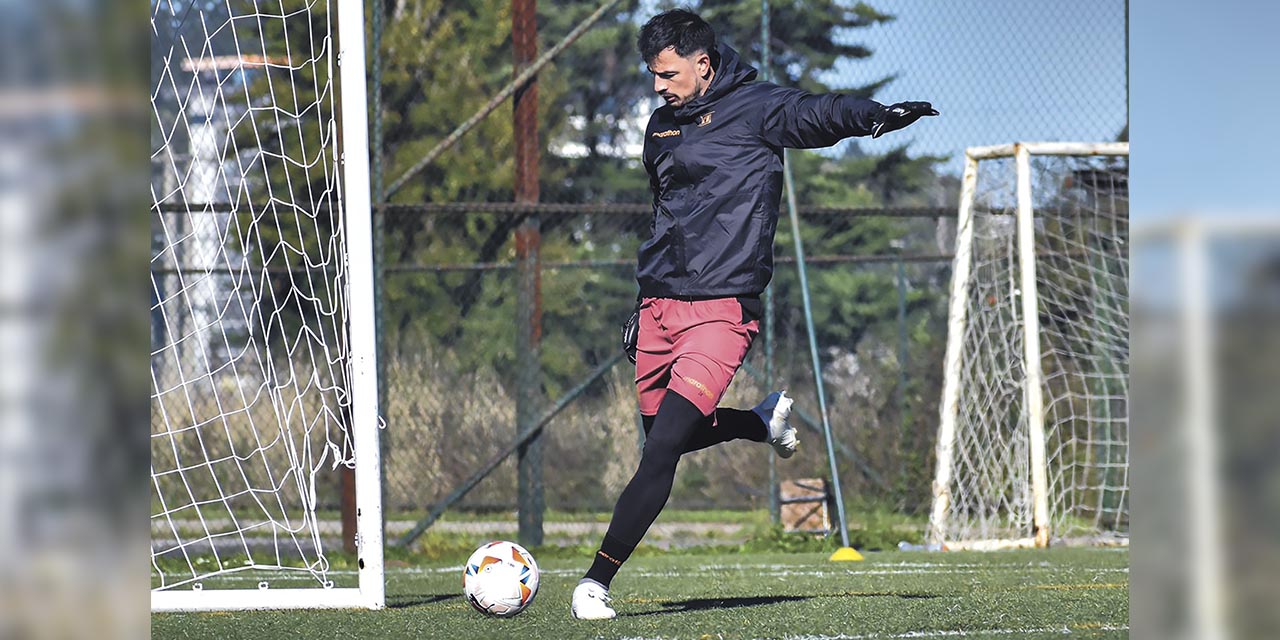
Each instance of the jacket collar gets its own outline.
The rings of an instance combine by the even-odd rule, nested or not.
[[[675,109],[675,116],[679,119],[691,118],[740,86],[755,79],[757,75],[757,70],[743,62],[735,49],[722,43],[716,46],[719,60],[716,66],[716,74],[706,92],[701,96]]]

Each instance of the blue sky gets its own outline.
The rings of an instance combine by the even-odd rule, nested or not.
[[[853,40],[869,45],[875,53],[870,59],[846,65],[844,72],[855,86],[898,70],[902,76],[877,95],[883,101],[922,99],[934,101],[944,116],[904,132],[913,139],[912,151],[945,154],[969,146],[1027,140],[1109,140],[1124,124],[1124,4],[1113,0],[876,0],[869,4],[898,18],[895,22],[855,31]],[[1131,0],[1129,20],[1129,104],[1133,153],[1131,161],[1131,216],[1136,220],[1185,214],[1280,215],[1280,0],[1221,0],[1213,4],[1183,0]],[[860,141],[869,152],[898,141]]]
[[[1220,0],[1214,4],[1186,0],[1131,0],[1131,102],[1132,114],[1131,215],[1134,220],[1192,213],[1210,215],[1219,212],[1241,215],[1280,215],[1280,45],[1276,29],[1280,24],[1280,3],[1275,0]]]
[[[1119,0],[869,0],[870,6],[898,17],[894,22],[852,31],[849,40],[867,45],[875,52],[870,59],[840,64],[828,82],[837,88],[859,86],[896,71],[902,75],[876,97],[883,101],[932,100],[944,114],[893,136],[857,142],[874,154],[909,140],[913,152],[952,155],[944,168],[959,173],[958,153],[968,146],[1028,140],[1110,140],[1124,124],[1124,3]],[[1131,217],[1136,221],[1191,214],[1280,215],[1280,9],[1280,0],[1220,0],[1210,3],[1187,0],[1129,0],[1129,118],[1131,122]]]
[[[948,168],[958,175],[961,169],[960,155],[966,147],[1024,141],[1113,141],[1125,125],[1124,0],[1035,1],[1027,0],[871,0],[870,5],[897,18],[890,22],[848,31],[848,41],[866,45],[874,53],[870,58],[841,62],[829,82],[834,87],[859,86],[896,73],[899,77],[876,95],[879,101],[929,100],[943,113],[941,118],[925,121],[894,139],[858,142],[869,152],[879,152],[901,143],[902,136],[913,141],[912,152],[953,156]]]
[[[868,47],[873,54],[868,58],[843,60],[820,79],[835,90],[863,87],[893,74],[898,77],[874,96],[885,103],[909,100],[930,100],[943,114],[878,140],[863,138],[840,144],[831,153],[841,153],[845,144],[856,144],[869,153],[878,154],[907,143],[911,153],[950,156],[941,169],[958,176],[963,167],[962,156],[965,147],[1025,141],[1111,141],[1120,133],[1126,123],[1124,0],[867,0],[875,10],[895,17],[892,21],[837,33],[837,40]],[[642,0],[638,18],[642,21],[657,11],[658,0]],[[774,0],[775,27],[784,9]],[[843,0],[844,6],[853,7],[857,0]]]

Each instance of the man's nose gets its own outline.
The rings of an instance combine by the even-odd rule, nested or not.
[[[660,94],[665,92],[667,88],[667,83],[663,79],[659,78],[655,78],[654,83],[654,91]]]

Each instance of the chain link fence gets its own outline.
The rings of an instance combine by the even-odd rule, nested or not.
[[[515,370],[516,264],[484,257],[481,262],[387,262],[384,337],[387,349],[388,507],[410,509],[439,499],[515,435]],[[835,410],[844,428],[838,439],[849,446],[853,487],[903,491],[898,455],[929,447],[928,432],[933,421],[928,379],[941,352],[947,267],[933,220],[896,220],[903,244],[882,257],[842,254],[833,235],[857,225],[858,212],[808,210],[803,218],[820,345],[831,368],[827,372]],[[618,325],[630,312],[635,298],[634,253],[648,229],[648,211],[603,207],[591,213],[540,213],[543,248],[541,365],[545,400],[558,398],[619,351]],[[566,510],[608,510],[621,487],[598,482],[598,477],[628,479],[640,441],[630,367],[618,363],[559,416],[549,429],[548,502]],[[766,506],[765,448],[743,446],[692,457],[686,466],[689,492],[677,492],[674,503],[695,508]],[[814,391],[794,258],[780,254],[774,286],[776,305],[773,358],[776,386],[792,389],[811,418],[817,408],[804,406]],[[485,230],[472,241],[494,245],[496,257],[514,253],[512,232],[522,215],[513,213],[440,212],[431,207],[387,206],[387,228],[454,229],[454,233],[424,235],[431,243],[462,244],[462,230]],[[762,337],[756,343],[727,403],[751,406],[767,393],[763,381],[769,355]],[[512,478],[495,477],[478,486],[463,503],[480,508],[508,505]],[[787,465],[819,475],[826,462],[818,434],[811,433],[802,454]],[[428,311],[433,319],[423,325],[396,313],[399,295]],[[926,411],[907,419],[901,415],[905,395]],[[914,476],[926,471],[922,459],[911,462]],[[451,433],[466,434],[467,446],[461,449]],[[792,243],[789,229],[779,232],[779,243]],[[473,250],[456,248],[448,253],[475,257]],[[903,360],[908,388],[898,388]],[[914,434],[904,431],[911,420],[921,421]],[[923,349],[913,366],[908,352]]]
[[[769,6],[771,77],[810,90],[853,91],[884,102],[930,99],[944,114],[882,140],[854,139],[829,149],[792,154],[820,353],[845,496],[917,514],[927,510],[945,338],[946,299],[961,156],[967,146],[1023,140],[1112,140],[1126,137],[1126,3],[1096,2],[1069,8],[1006,2],[915,3],[892,1],[867,5],[779,2]],[[414,509],[441,499],[484,459],[515,437],[515,239],[522,213],[470,213],[459,203],[449,214],[426,214],[412,203],[509,200],[510,147],[500,136],[464,138],[443,158],[450,171],[485,176],[497,182],[448,195],[429,180],[414,188],[431,195],[390,194],[386,217],[385,322],[389,509]],[[617,327],[628,314],[635,294],[634,257],[649,228],[648,187],[638,160],[644,123],[655,102],[633,46],[638,25],[666,4],[624,4],[566,50],[540,75],[541,201],[593,208],[585,213],[545,211],[539,215],[542,234],[542,395],[547,404],[618,350]],[[593,384],[546,428],[543,480],[548,509],[606,513],[637,462],[640,438],[630,369],[623,362]],[[798,398],[803,447],[778,470],[779,478],[828,477],[789,223],[783,220],[776,243],[774,342],[759,337],[724,403],[751,407],[766,393],[765,371]],[[683,459],[670,504],[677,508],[763,509],[769,505],[769,450],[737,442]],[[705,2],[696,7],[748,61],[761,66],[761,2]],[[516,462],[510,459],[458,503],[460,509],[515,511]],[[595,4],[540,7],[539,50],[554,46]],[[389,130],[385,157],[390,175],[399,175],[406,141]],[[474,405],[475,387],[485,388],[484,412],[460,412],[450,407]],[[506,80],[506,73],[469,98],[479,104]],[[407,317],[409,307],[433,309],[425,324]],[[395,52],[383,51],[388,74],[405,63]],[[454,436],[465,433],[469,451],[459,455]],[[447,129],[468,111],[435,125]],[[434,387],[421,371],[439,372]]]
[[[630,367],[623,360],[592,381],[586,378],[619,352],[618,328],[635,302],[634,259],[650,228],[648,180],[639,162],[644,125],[656,102],[634,44],[639,25],[667,4],[648,2],[543,2],[536,7],[538,52],[571,41],[538,75],[537,131],[514,128],[508,100],[427,163],[421,161],[505,88],[514,75],[511,0],[446,3],[435,0],[388,0],[369,3],[373,163],[378,269],[386,507],[391,519],[411,520],[452,493],[517,437],[520,252],[515,236],[520,225],[536,220],[540,274],[538,412],[566,402],[542,432],[544,505],[553,512],[607,513],[636,465],[642,440]],[[927,512],[946,329],[947,292],[962,152],[968,146],[1026,140],[1127,140],[1127,2],[1108,0],[1066,5],[982,0],[927,2],[880,0],[871,2],[772,2],[768,9],[769,76],[776,82],[818,91],[848,91],[886,102],[929,99],[943,114],[876,141],[865,138],[791,156],[820,353],[845,500],[916,514]],[[772,388],[789,388],[801,423],[801,452],[776,468],[778,479],[828,476],[790,225],[783,219],[777,236],[772,342],[761,333],[724,404],[751,407]],[[766,509],[771,489],[769,448],[736,442],[683,459],[670,506],[694,509]],[[694,6],[748,62],[760,67],[763,2],[705,1]],[[518,484],[514,454],[463,496],[448,513],[514,522]],[[537,133],[537,205],[516,204],[515,147]],[[323,507],[338,509],[337,483],[318,497]],[[567,539],[591,538],[602,524],[571,530]],[[608,10],[577,34],[603,4]],[[156,181],[172,180],[158,164]]]

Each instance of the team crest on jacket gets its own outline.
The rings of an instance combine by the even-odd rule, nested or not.
[[[709,111],[703,114],[702,114],[697,117],[697,127],[703,127],[709,125],[711,122],[714,111]]]

